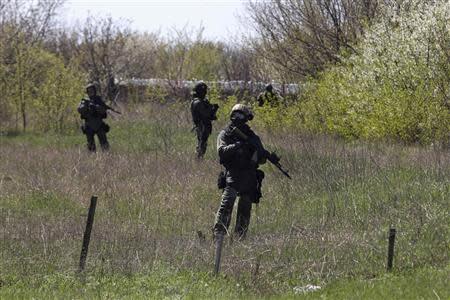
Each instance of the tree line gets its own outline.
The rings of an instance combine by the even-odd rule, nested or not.
[[[370,97],[375,98],[390,82],[375,79],[376,85],[364,90],[370,95],[352,95],[352,100],[342,100],[343,105],[337,109],[333,96],[353,92],[352,81],[356,66],[361,74],[370,73],[379,78],[387,74],[394,77],[407,72],[411,77],[424,75],[422,61],[431,70],[420,86],[424,89],[434,89],[441,92],[425,93],[440,100],[426,102],[440,103],[436,109],[445,109],[448,104],[448,56],[448,1],[388,0],[298,0],[248,1],[243,17],[253,29],[252,35],[231,37],[228,41],[207,40],[203,35],[203,28],[188,27],[175,29],[164,35],[159,32],[139,32],[133,29],[131,23],[106,16],[87,16],[81,25],[69,27],[58,22],[64,0],[0,0],[0,125],[3,130],[24,131],[28,129],[64,131],[73,126],[76,116],[74,108],[83,94],[83,87],[87,81],[98,81],[105,99],[113,101],[118,91],[117,83],[122,79],[139,78],[159,78],[168,80],[176,90],[178,82],[185,80],[226,81],[243,81],[293,83],[308,87],[291,105],[287,113],[274,110],[262,113],[270,119],[284,118],[302,126],[301,129],[335,133],[353,137],[395,136],[404,139],[406,128],[399,130],[376,129],[376,134],[368,130],[352,130],[361,125],[346,121],[350,115]],[[417,85],[408,84],[405,77],[402,85],[391,86],[392,90],[401,90],[419,98],[415,104],[425,102],[419,97]],[[400,119],[407,115],[411,103],[400,109],[394,100],[392,106]],[[430,29],[424,35],[408,40],[407,31],[421,32],[420,25]],[[368,55],[377,60],[378,64],[355,64]],[[328,82],[330,74],[336,74],[336,70],[345,70],[338,77],[346,82],[336,80]],[[385,42],[385,49],[371,39],[375,32],[380,33],[379,40]],[[400,69],[392,67],[393,53],[401,54],[393,64],[404,62]],[[422,49],[424,43],[429,46],[423,52],[405,51],[407,47]],[[407,140],[420,140],[420,132],[408,135]],[[423,120],[433,110],[423,108]],[[435,134],[427,134],[427,141],[435,139]],[[406,18],[416,20],[407,24],[402,23]],[[387,43],[397,37],[397,43]],[[388,99],[397,95],[383,95]],[[420,17],[427,18],[421,24]],[[337,130],[343,126],[347,130]]]

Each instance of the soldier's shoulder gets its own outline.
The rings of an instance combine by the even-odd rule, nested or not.
[[[229,129],[230,128],[227,127],[223,128],[220,130],[218,135],[220,136],[224,136],[228,134],[229,133]]]
[[[201,102],[202,101],[198,98],[193,98],[191,101],[192,104],[197,104]]]
[[[243,132],[243,133],[250,137],[258,137],[258,135],[254,132],[250,126],[246,125],[240,130]]]
[[[194,98],[191,103],[193,107],[203,107],[205,102],[202,99],[198,98]]]

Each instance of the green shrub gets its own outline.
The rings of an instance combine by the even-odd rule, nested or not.
[[[5,124],[5,129],[30,129],[42,131],[56,131],[61,132],[73,127],[78,115],[76,108],[82,96],[84,83],[84,78],[74,64],[64,65],[62,59],[38,46],[30,46],[21,41],[11,46],[16,63],[0,66],[0,70],[4,70],[8,77],[7,84],[1,86],[4,101],[3,105],[9,115],[4,117],[11,119],[14,124]]]
[[[417,142],[427,144],[437,140],[447,140],[450,129],[450,118],[448,98],[450,94],[450,79],[445,67],[448,63],[448,54],[450,50],[450,4],[444,1],[438,1],[433,4],[424,4],[419,1],[409,1],[413,4],[409,10],[403,9],[401,14],[386,6],[386,17],[370,28],[358,47],[358,54],[344,59],[342,64],[328,69],[316,80],[312,80],[304,91],[303,98],[289,114],[288,120],[301,120],[301,127],[318,132],[331,133],[348,138],[379,138],[386,137],[398,139],[408,142]]]

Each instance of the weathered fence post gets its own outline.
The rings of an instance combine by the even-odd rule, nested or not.
[[[391,271],[393,266],[394,251],[395,239],[396,233],[396,229],[394,228],[390,228],[389,233],[389,243],[388,248],[387,267],[387,271]]]
[[[92,196],[91,199],[86,226],[83,238],[83,242],[81,252],[79,266],[79,272],[82,272],[84,270],[90,241],[90,237],[93,225],[96,206],[97,200],[97,196]]]

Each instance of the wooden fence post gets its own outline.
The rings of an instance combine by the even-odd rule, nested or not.
[[[92,196],[88,213],[87,221],[85,230],[83,238],[83,242],[81,252],[79,266],[79,272],[82,272],[84,270],[90,241],[90,237],[93,225],[96,206],[97,200],[97,196]]]
[[[395,242],[396,230],[395,228],[390,228],[389,233],[389,243],[388,248],[387,267],[387,271],[391,271],[393,267],[394,249]]]

